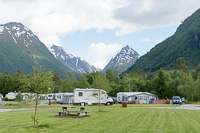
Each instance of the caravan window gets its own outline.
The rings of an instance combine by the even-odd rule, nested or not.
[[[98,93],[93,93],[93,96],[98,96]]]
[[[83,96],[83,92],[79,92],[79,96]]]

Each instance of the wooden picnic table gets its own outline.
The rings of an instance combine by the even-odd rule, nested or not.
[[[80,106],[58,106],[62,108],[62,113],[61,111],[57,112],[59,113],[59,116],[72,116],[73,114],[73,117],[75,113],[76,115],[74,116],[80,116],[78,117],[82,116],[84,116],[88,115],[86,114],[90,112],[87,112],[83,111],[86,110],[84,109],[88,107]],[[69,108],[78,108],[81,110],[77,111],[73,110],[69,110]]]

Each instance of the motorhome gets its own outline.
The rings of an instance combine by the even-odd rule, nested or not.
[[[14,101],[16,100],[16,95],[17,97],[18,93],[14,92],[15,93],[11,92],[7,94],[6,93],[6,97],[9,99],[7,100]]]
[[[113,104],[113,99],[109,97],[108,96],[104,90],[100,89],[89,88],[85,89],[76,88],[75,90],[74,88],[74,104],[82,104],[80,105],[85,104],[83,105],[87,104],[89,105],[96,104],[102,104],[109,105]]]

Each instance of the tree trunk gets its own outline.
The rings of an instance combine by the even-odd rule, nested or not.
[[[101,111],[100,104],[101,104],[100,97],[100,88],[99,91],[99,113]]]
[[[34,120],[34,129],[36,126],[36,115],[37,111],[38,99],[38,90],[37,88],[36,101],[35,111]]]
[[[192,94],[192,103],[193,101],[193,92]]]

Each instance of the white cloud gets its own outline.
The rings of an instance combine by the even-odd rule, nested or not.
[[[143,38],[145,39],[141,39],[141,42],[148,42],[152,41],[148,38]]]
[[[84,31],[92,28],[98,31],[102,31],[104,29],[113,29],[119,26],[117,21],[112,18],[112,12],[116,9],[124,5],[120,0],[111,1],[105,0],[75,0],[77,1],[69,0],[48,0],[48,2],[45,0],[34,0],[30,1],[24,0],[0,0],[0,22],[3,24],[9,22],[20,22],[30,29],[46,44],[59,44],[60,40],[60,37],[65,35],[70,34],[78,30]]]
[[[94,65],[94,66],[98,68],[103,69],[110,59],[116,55],[116,53],[120,51],[122,47],[120,46],[122,45],[116,44],[106,44],[101,42],[96,44],[93,43],[90,45],[88,55],[89,62]]]
[[[117,30],[115,35],[120,35],[132,33],[139,30],[150,28],[161,27],[166,26],[177,25],[196,10],[200,7],[200,0],[161,0],[163,1],[155,0],[144,0],[140,1],[136,0],[77,0],[48,0],[48,2],[45,0],[0,0],[0,22],[3,24],[9,22],[20,22],[29,28],[46,44],[59,44],[61,37],[79,30],[84,31],[90,29],[96,29],[97,31],[101,31],[105,29],[112,29]]]
[[[144,0],[140,1],[136,0],[128,0],[128,4],[123,7],[119,8],[114,11],[113,16],[116,20],[116,21],[120,21],[120,28],[116,33],[116,35],[120,35],[127,34],[144,29],[149,29],[154,28],[171,26],[178,25],[187,17],[190,15],[200,7],[200,1],[198,0]]]

